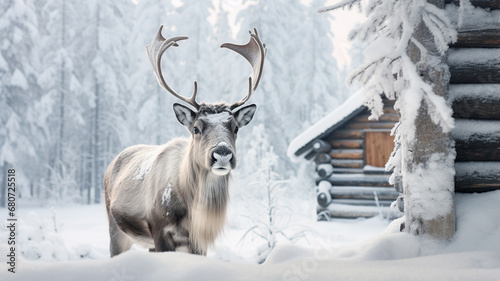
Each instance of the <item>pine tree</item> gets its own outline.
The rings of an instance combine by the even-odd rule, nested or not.
[[[246,87],[242,88],[234,78],[234,73],[240,70],[239,66],[243,65],[247,61],[242,61],[237,58],[238,55],[226,49],[218,48],[221,44],[228,42],[233,42],[232,34],[232,30],[229,23],[228,12],[224,1],[220,1],[216,11],[217,19],[214,26],[213,38],[210,43],[210,47],[215,49],[213,63],[215,70],[215,74],[212,79],[218,82],[214,85],[215,87],[216,93],[221,100],[231,102],[241,99]],[[237,63],[238,61],[242,64]]]
[[[377,118],[382,114],[383,105],[381,95],[397,100],[395,107],[401,114],[400,122],[394,130],[401,149],[396,155],[401,158],[401,162],[389,160],[388,169],[394,169],[394,175],[402,174],[406,223],[406,231],[418,235],[429,235],[437,239],[448,240],[454,235],[454,222],[453,198],[454,190],[454,149],[449,134],[454,125],[451,108],[447,105],[444,98],[447,93],[449,74],[445,61],[448,44],[456,40],[456,33],[444,11],[444,0],[367,1],[349,0],[325,9],[325,11],[347,6],[357,5],[368,14],[367,21],[352,31],[353,37],[369,43],[365,52],[367,56],[363,65],[352,73],[348,81],[363,87],[366,105],[371,109],[372,117]]]
[[[177,25],[176,32],[190,37],[177,51],[177,55],[185,59],[181,62],[184,66],[177,66],[182,76],[176,76],[180,83],[179,87],[180,91],[186,95],[190,95],[192,91],[192,80],[198,81],[198,100],[201,102],[215,102],[221,98],[216,90],[217,88],[217,79],[214,75],[217,66],[213,62],[214,53],[219,47],[217,43],[213,43],[213,27],[209,21],[210,11],[214,9],[212,1],[183,1],[182,5],[176,8],[176,12],[172,19],[179,23],[184,23]]]
[[[0,168],[3,172],[10,168],[17,168],[17,173],[29,177],[28,169],[23,168],[33,167],[33,163],[36,159],[36,151],[44,140],[39,138],[41,133],[34,109],[34,101],[40,100],[39,93],[35,90],[38,88],[32,58],[36,51],[33,34],[36,29],[37,24],[33,9],[22,1],[4,1],[0,6],[0,22],[7,23],[0,25],[0,72],[0,119]],[[0,176],[1,206],[5,206],[6,185],[5,176]],[[22,188],[18,194],[29,196],[29,191]]]
[[[126,7],[126,1],[121,2],[111,1],[97,1],[90,8],[91,21],[93,25],[89,26],[92,36],[90,36],[90,55],[92,59],[89,66],[92,70],[88,86],[93,94],[88,123],[89,135],[92,171],[91,184],[93,191],[89,190],[87,194],[87,199],[89,203],[93,193],[93,203],[101,202],[102,182],[106,166],[119,151],[123,148],[122,141],[126,143],[129,136],[126,126],[121,126],[120,130],[116,130],[116,126],[125,123],[125,115],[129,94],[126,88],[127,57],[121,54],[127,54],[126,49],[125,35],[128,31],[129,24],[122,9]]]
[[[326,1],[322,0],[313,0],[308,7],[304,7],[304,16],[307,20],[303,25],[302,30],[294,31],[300,35],[295,40],[301,43],[299,48],[296,46],[292,47],[291,54],[299,52],[301,54],[295,56],[296,66],[291,68],[297,72],[293,77],[297,77],[295,88],[293,92],[295,96],[290,99],[297,102],[291,102],[292,111],[300,113],[303,116],[297,122],[302,121],[304,129],[310,126],[315,122],[324,117],[333,108],[339,105],[339,97],[340,93],[337,92],[339,70],[336,62],[332,55],[333,47],[331,39],[334,35],[331,30],[330,26],[332,18],[329,14],[317,14],[317,8],[324,6]]]
[[[77,184],[73,176],[76,172],[76,166],[72,165],[78,157],[78,152],[73,148],[76,141],[72,139],[78,139],[78,134],[73,134],[77,127],[84,124],[82,103],[78,98],[82,90],[80,82],[76,76],[75,68],[77,48],[77,36],[82,26],[77,23],[80,15],[77,11],[80,7],[66,1],[57,1],[49,0],[38,4],[41,25],[38,31],[39,54],[38,79],[45,99],[51,102],[51,114],[46,117],[49,137],[45,151],[48,156],[48,169],[43,188],[47,197],[51,197],[57,200],[62,200],[65,194],[73,194],[68,191]]]
[[[145,46],[151,42],[159,29],[160,25],[164,25],[163,36],[167,38],[174,36],[182,35],[176,29],[176,13],[175,8],[169,1],[151,0],[141,0],[133,12],[134,24],[131,38],[128,44],[130,61],[130,77],[128,88],[131,93],[128,114],[127,124],[131,126],[130,130],[137,133],[130,145],[136,143],[159,144],[164,143],[174,136],[182,135],[185,131],[182,126],[178,126],[171,109],[171,104],[177,100],[159,86],[145,51]],[[180,47],[172,48],[165,53],[162,60],[163,72],[166,80],[179,94],[186,94],[177,81],[180,74],[175,63],[179,63],[177,57],[185,46],[185,42],[180,42]],[[181,81],[192,87],[188,79]],[[191,93],[192,89],[188,89],[187,93]]]
[[[335,61],[325,62],[331,56],[332,44],[329,38],[329,24],[328,17],[323,17],[314,12],[316,3],[308,7],[298,1],[254,1],[245,9],[238,14],[237,18],[241,19],[240,41],[244,43],[245,29],[256,27],[261,35],[263,42],[267,44],[268,48],[263,74],[258,91],[252,98],[253,102],[259,105],[259,111],[255,118],[254,124],[259,123],[265,124],[277,153],[283,160],[275,170],[282,173],[295,172],[296,166],[289,162],[286,156],[286,148],[289,142],[313,122],[331,108],[331,103],[337,103],[335,90],[336,88]]]

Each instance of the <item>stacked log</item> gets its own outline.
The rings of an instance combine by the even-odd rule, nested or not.
[[[482,8],[490,10],[500,9],[500,1],[490,0],[470,0],[470,3],[475,7]],[[461,1],[459,0],[445,0],[445,3],[448,4],[453,4],[457,6],[459,6]]]
[[[456,120],[455,127],[451,134],[455,141],[456,161],[455,192],[483,192],[500,189],[500,35],[500,28],[489,25],[477,26],[473,29],[458,30],[458,40],[450,46],[448,61],[451,76],[448,101],[451,105],[454,112],[453,116]],[[500,8],[500,1],[472,0],[470,4],[488,11]],[[458,0],[448,0],[458,6]]]
[[[365,130],[376,129],[390,130],[399,119],[399,117],[394,110],[392,101],[386,101],[384,113],[378,122],[368,121],[369,113],[366,109],[343,126],[330,134],[329,139],[318,140],[312,145],[315,153],[318,212],[319,217],[323,219],[334,217],[350,218],[363,217],[370,217],[381,214],[392,217],[398,216],[393,210],[389,209],[389,205],[396,200],[399,194],[390,185],[388,181],[390,174],[379,168],[365,170],[365,153],[364,134]]]

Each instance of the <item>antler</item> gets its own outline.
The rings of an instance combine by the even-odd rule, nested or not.
[[[244,57],[250,64],[252,68],[252,74],[249,78],[249,88],[248,93],[243,99],[239,101],[234,103],[230,106],[231,110],[236,108],[246,103],[256,89],[259,83],[264,63],[265,54],[267,50],[265,44],[262,43],[259,37],[256,29],[254,28],[255,35],[250,30],[250,41],[245,45],[238,45],[230,43],[225,43],[220,46],[222,48],[227,48],[236,52]]]
[[[174,37],[167,39],[164,38],[161,33],[164,25],[161,25],[158,31],[156,36],[151,43],[146,46],[147,52],[151,63],[159,84],[166,90],[174,96],[183,101],[193,106],[198,110],[200,106],[196,101],[197,89],[197,83],[198,82],[194,81],[194,89],[191,98],[187,98],[176,93],[166,82],[163,77],[161,66],[161,59],[163,54],[169,47],[173,46],[178,47],[177,41],[185,40],[189,38],[185,36]]]

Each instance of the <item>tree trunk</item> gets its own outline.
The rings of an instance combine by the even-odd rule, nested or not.
[[[90,137],[89,139],[88,148],[87,146],[88,151],[86,159],[86,187],[85,187],[87,191],[86,196],[86,203],[90,205],[92,203],[92,199],[93,175],[93,164],[94,164],[92,160],[93,144],[93,137]],[[94,124],[90,124],[90,132],[92,132],[88,135],[92,136],[93,134],[93,128]]]
[[[100,115],[100,92],[98,75],[94,69],[95,100],[94,133],[93,161],[94,163],[94,179],[93,183],[94,189],[94,203],[100,203],[101,187],[102,181],[100,175],[101,168],[100,161],[100,153],[99,148],[100,140],[99,135],[100,131],[99,127]],[[100,17],[100,6],[101,5],[97,4],[96,13],[96,28],[95,35],[96,37],[95,42],[96,46],[97,54],[99,53],[99,39]]]
[[[101,183],[99,175],[100,167],[100,163],[99,158],[100,160],[99,141],[100,143],[99,134],[99,93],[99,84],[97,77],[95,77],[95,95],[94,128],[94,132],[93,155],[93,165],[94,169],[93,174],[94,178],[93,183],[94,189],[94,203],[100,203],[100,183]]]
[[[0,169],[1,173],[3,173],[1,177],[0,175],[0,193],[1,191],[0,198],[0,207],[4,208],[5,206],[6,208],[7,197],[6,199],[7,191],[7,181],[4,179],[7,179],[7,167],[10,165],[2,165],[4,164],[0,165]]]
[[[58,174],[59,178],[63,176],[64,154],[64,140],[65,118],[65,105],[66,83],[66,66],[65,61],[66,60],[62,59],[60,73],[60,77],[59,102],[59,127],[58,138],[56,146],[56,156],[54,170]],[[62,19],[61,26],[62,24],[61,35],[61,44],[64,49],[65,45],[66,21],[65,17],[66,11],[65,0],[62,3]],[[59,199],[62,199],[62,192],[61,188],[58,183],[57,189],[59,187],[58,193],[60,197]]]
[[[427,235],[440,240],[449,240],[453,237],[455,230],[454,193],[454,151],[449,133],[444,133],[441,127],[433,122],[428,112],[428,105],[423,100],[415,124],[415,140],[402,136],[402,165],[405,211],[405,223],[406,231],[415,235]],[[421,22],[414,36],[428,51],[428,61],[420,62],[422,77],[427,83],[433,85],[434,94],[445,97],[448,91],[449,73],[446,61],[446,56],[442,56],[437,49],[433,40],[433,36],[426,26]],[[413,62],[416,63],[420,61],[420,53],[416,46],[410,45],[408,52]],[[444,0],[428,0],[428,3],[434,4],[439,8],[444,8]],[[429,179],[437,179],[437,182]]]

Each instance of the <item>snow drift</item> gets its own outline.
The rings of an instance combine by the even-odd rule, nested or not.
[[[500,280],[500,212],[500,191],[478,194],[456,194],[457,220],[457,231],[453,241],[448,244],[439,243],[425,237],[421,238],[405,233],[398,232],[402,218],[391,223],[384,233],[363,242],[347,246],[335,247],[326,239],[319,248],[307,248],[290,244],[281,246],[274,250],[263,265],[238,264],[222,261],[211,258],[180,253],[149,253],[141,251],[130,251],[111,259],[99,260],[70,261],[51,263],[20,260],[18,272],[14,274],[8,273],[4,270],[0,273],[1,280],[52,280],[56,277],[60,280],[222,280],[418,280]]]

